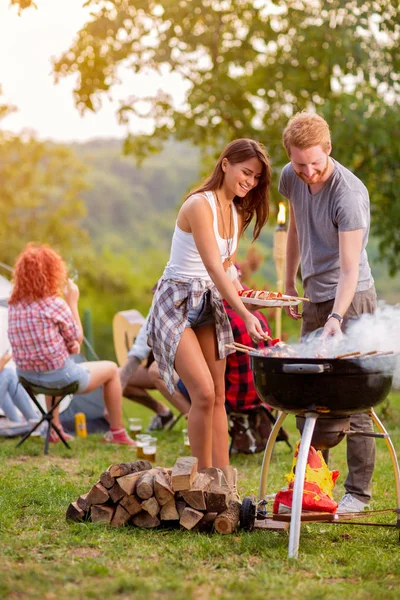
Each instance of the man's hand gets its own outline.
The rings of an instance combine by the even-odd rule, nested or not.
[[[320,339],[322,340],[326,339],[330,337],[334,337],[340,339],[343,335],[339,321],[335,318],[331,317],[326,323],[321,334]]]
[[[298,320],[302,318],[302,314],[298,312],[298,305],[294,305],[296,306],[286,306],[285,309],[286,314],[290,317],[295,320]],[[289,296],[298,297],[299,295],[296,286],[286,287],[284,294]]]

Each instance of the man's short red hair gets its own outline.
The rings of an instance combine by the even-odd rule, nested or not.
[[[14,284],[13,290],[11,296],[8,301],[11,304],[19,302],[24,302],[28,303],[37,300],[61,294],[67,280],[67,268],[61,256],[48,245],[41,245],[30,242],[17,258],[14,268],[13,280]]]

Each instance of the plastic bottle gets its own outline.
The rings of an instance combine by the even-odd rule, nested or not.
[[[74,418],[75,424],[75,429],[77,437],[87,438],[87,435],[86,418],[85,414],[81,412],[82,413],[77,413]]]

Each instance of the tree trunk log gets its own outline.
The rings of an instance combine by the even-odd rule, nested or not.
[[[156,517],[152,517],[148,512],[142,511],[133,517],[133,522],[137,527],[144,528],[154,528],[160,525],[160,520]]]
[[[110,523],[113,517],[114,511],[114,507],[106,505],[93,505],[90,510],[91,522],[103,522]]]
[[[235,532],[238,527],[239,522],[240,510],[240,503],[236,501],[231,500],[226,510],[217,516],[214,523],[214,527],[217,532],[221,534],[231,534]]]
[[[183,512],[180,518],[180,523],[185,529],[190,530],[194,527],[200,522],[204,515],[200,512],[189,507],[186,507]]]
[[[172,499],[161,507],[160,516],[161,521],[179,521],[180,517],[176,505],[175,498],[170,498]]]
[[[120,505],[132,516],[138,514],[141,510],[141,502],[133,495],[127,495],[120,501]]]
[[[162,506],[169,502],[174,496],[174,492],[171,486],[171,478],[168,474],[161,470],[157,470],[155,475],[154,482],[154,493],[158,503]]]
[[[136,484],[136,492],[137,496],[143,500],[147,500],[149,498],[154,495],[154,485],[155,469],[153,469],[144,472],[139,479]]]
[[[172,484],[172,489],[175,491],[189,490],[195,478],[197,471],[197,467],[198,461],[196,457],[180,457],[176,462],[172,470],[171,478]]]
[[[80,522],[84,520],[86,516],[86,512],[79,506],[77,502],[72,502],[69,506],[66,513],[66,518],[67,520],[71,520],[75,522]]]
[[[116,478],[124,476],[136,472],[149,470],[153,467],[150,462],[146,460],[139,460],[134,462],[128,463],[114,464],[110,466],[107,470],[111,476]]]

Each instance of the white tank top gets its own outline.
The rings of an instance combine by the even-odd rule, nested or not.
[[[170,259],[165,269],[163,277],[168,278],[178,278],[180,277],[189,278],[199,277],[208,281],[212,281],[197,249],[192,233],[185,232],[179,228],[176,223],[172,241]],[[231,256],[236,251],[238,235],[238,219],[236,207],[233,202],[232,206],[234,229],[233,238],[229,240],[224,239],[219,235],[218,226],[217,209],[214,194],[210,191],[204,192],[213,212],[213,225],[215,237],[219,248],[222,263],[228,256],[228,245],[231,249]]]

